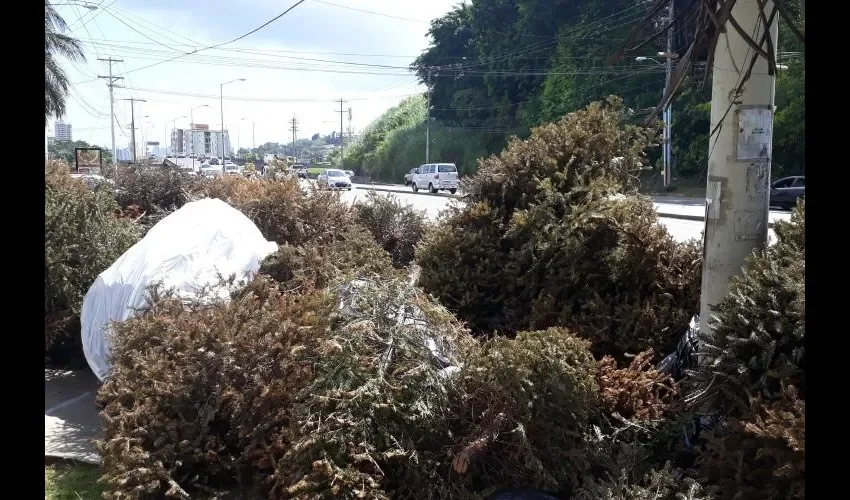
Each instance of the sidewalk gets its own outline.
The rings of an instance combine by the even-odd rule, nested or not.
[[[96,377],[88,370],[70,371],[45,369],[45,457],[51,457],[76,460],[89,463],[100,463],[100,457],[96,450],[95,441],[101,438],[101,426],[95,402],[96,393],[100,384]]]

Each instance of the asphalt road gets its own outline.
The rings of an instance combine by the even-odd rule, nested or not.
[[[660,221],[677,241],[686,241],[692,239],[701,239],[704,223],[700,220],[688,220],[679,217],[695,217],[702,218],[704,214],[704,200],[696,198],[689,198],[660,196],[653,198],[657,212],[662,215]],[[374,188],[376,193],[385,196],[394,196],[403,203],[411,205],[418,210],[424,211],[428,219],[433,220],[457,197],[441,193],[435,195],[422,193],[414,194],[411,189],[403,186],[373,184],[375,185],[356,185],[352,191],[343,191],[341,196],[352,203],[359,199],[363,199],[370,188]],[[770,211],[770,223],[779,220],[788,220],[791,215],[787,212]],[[769,229],[769,237],[772,244],[775,238],[773,229]]]

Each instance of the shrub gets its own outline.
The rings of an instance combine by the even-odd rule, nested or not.
[[[286,294],[279,291],[276,283],[259,278],[230,302],[204,306],[200,302],[188,304],[168,297],[157,299],[145,314],[115,326],[112,373],[99,392],[105,437],[98,447],[102,456],[107,498],[132,498],[209,496],[229,492],[269,491],[264,481],[274,472],[274,463],[288,448],[287,429],[294,395],[310,376],[310,368],[293,360],[293,350],[327,327],[326,320],[331,304],[321,293]]]
[[[446,223],[428,232],[419,247],[417,261],[422,270],[419,283],[479,332],[501,331],[509,334],[520,330],[565,326],[591,341],[596,355],[610,354],[622,360],[624,352],[638,353],[652,347],[657,354],[666,353],[676,345],[680,330],[698,306],[700,258],[696,243],[677,244],[659,223],[651,201],[635,195],[635,178],[653,134],[651,130],[624,124],[623,106],[617,99],[604,104],[596,103],[553,124],[536,128],[525,142],[515,138],[502,154],[481,161],[477,175],[464,181],[465,204],[451,207]]]
[[[805,401],[799,398],[797,390],[792,386],[783,386],[782,398],[767,402],[756,399],[752,400],[749,415],[742,419],[733,419],[729,422],[725,433],[717,436],[709,436],[704,450],[696,464],[706,483],[712,485],[712,490],[719,498],[754,499],[805,499]]]
[[[636,353],[652,348],[655,353],[669,353],[679,340],[680,330],[699,305],[700,256],[697,243],[678,244],[659,223],[651,201],[637,196],[617,196],[617,185],[603,179],[590,183],[584,195],[549,192],[540,194],[532,208],[514,211],[506,220],[502,208],[482,201],[455,208],[445,223],[428,232],[419,247],[418,261],[422,269],[419,283],[479,332],[500,331],[509,333],[524,328],[544,328],[561,325],[592,341],[596,355],[610,354],[622,361],[624,352]],[[571,203],[561,206],[565,197],[573,196]]]
[[[423,212],[417,211],[410,205],[403,205],[393,196],[383,196],[373,192],[368,192],[366,202],[355,204],[355,220],[370,231],[380,246],[392,256],[393,265],[397,267],[405,267],[413,260],[415,247],[422,238],[425,227],[425,217]]]
[[[727,295],[715,306],[709,334],[700,334],[700,363],[688,383],[694,401],[708,411],[716,411],[729,418],[726,434],[708,437],[705,451],[697,462],[700,471],[722,498],[805,498],[805,204],[802,200],[793,212],[790,221],[776,223],[777,244],[752,255],[743,267],[741,275],[733,278]]]
[[[529,487],[569,492],[577,483],[587,466],[581,440],[596,410],[598,388],[593,375],[597,367],[586,342],[573,336],[563,329],[552,328],[544,331],[522,332],[515,339],[497,338],[486,342],[480,352],[472,356],[462,374],[462,389],[456,412],[463,430],[453,461],[454,472],[465,476],[473,491],[483,487]]]
[[[749,412],[749,400],[755,397],[768,402],[782,398],[782,383],[799,387],[800,399],[805,399],[805,205],[802,201],[794,211],[789,222],[778,222],[775,228],[777,239],[776,244],[751,256],[743,268],[741,275],[733,278],[727,295],[715,306],[709,335],[700,335],[700,366],[690,385],[692,390],[704,393],[705,404],[713,410],[732,416],[740,416]]]
[[[332,329],[301,352],[312,368],[314,376],[309,386],[305,387],[295,406],[295,427],[300,435],[278,464],[274,480],[279,496],[298,498],[420,498],[426,495],[446,499],[455,489],[448,477],[447,443],[452,442],[449,427],[451,422],[450,401],[456,390],[454,378],[448,376],[452,366],[458,367],[477,345],[469,334],[449,313],[405,282],[367,280],[338,287],[335,296],[341,300],[342,309],[332,317]]]
[[[358,276],[375,275],[390,277],[395,274],[388,254],[382,250],[364,228],[357,225],[346,226],[342,232],[329,235],[322,239],[309,242],[302,246],[283,245],[278,251],[265,259],[260,268],[260,273],[268,275],[280,283],[282,288],[291,290],[303,287],[324,288],[331,284],[332,280],[349,280]]]
[[[709,500],[713,497],[707,494],[704,487],[693,478],[685,476],[681,471],[674,471],[668,463],[661,470],[653,470],[637,481],[631,480],[628,474],[624,469],[619,475],[600,480],[591,477],[574,495],[572,500]]]
[[[301,190],[297,179],[269,180],[263,179],[251,180],[240,177],[222,176],[204,184],[198,194],[202,196],[222,199],[241,211],[255,223],[267,240],[274,241],[281,245],[288,244],[298,246],[315,238],[327,236],[343,229],[351,223],[351,210],[339,197],[337,193],[326,191],[315,191],[308,196]]]
[[[92,190],[70,176],[68,168],[54,163],[45,171],[45,361],[51,364],[77,363],[82,361],[79,315],[83,299],[96,277],[139,239],[139,229],[130,219],[119,219],[115,214],[118,208],[110,193],[101,188]]]
[[[103,409],[105,439],[101,444],[108,497],[198,497],[327,498],[332,496],[386,498],[394,491],[419,493],[440,477],[434,473],[445,453],[447,404],[452,379],[443,376],[443,363],[460,364],[467,350],[476,348],[473,338],[446,312],[404,281],[373,278],[327,291],[280,292],[279,284],[259,278],[225,304],[186,304],[166,297],[157,301],[145,315],[116,326],[113,373],[98,395]]]
[[[142,212],[153,217],[153,221],[158,220],[157,213],[175,211],[191,200],[191,194],[196,190],[200,180],[183,172],[176,168],[163,166],[139,167],[119,168],[113,178],[116,189],[116,200],[123,209],[135,204]]]
[[[616,413],[623,418],[641,421],[656,421],[662,419],[672,403],[678,389],[671,377],[660,373],[652,366],[653,352],[649,350],[639,354],[634,358],[628,367],[618,368],[617,363],[612,357],[606,356],[599,363],[596,380],[600,390],[600,407],[609,414]]]

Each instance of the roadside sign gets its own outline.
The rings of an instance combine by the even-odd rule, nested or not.
[[[102,150],[99,148],[75,148],[75,172],[80,172],[81,167],[84,171],[88,171],[92,169],[100,169],[102,166]]]

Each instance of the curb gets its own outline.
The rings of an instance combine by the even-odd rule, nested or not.
[[[436,196],[454,198],[461,198],[457,195],[438,193],[434,194],[425,192],[413,192],[412,190],[407,192],[384,188],[361,186],[357,186],[356,189],[394,193],[407,194],[411,194],[427,196]],[[700,216],[684,214],[676,214],[659,212],[657,216],[661,219],[673,219],[700,222],[704,222],[704,217]],[[768,226],[770,229],[774,228],[774,222],[769,222]]]
[[[429,196],[435,196],[455,198],[460,198],[460,196],[456,194],[444,193],[434,193],[434,194],[423,191],[417,192],[413,192],[412,189],[408,191],[402,191],[384,188],[367,186],[356,186],[356,189],[371,191],[390,192],[390,193],[409,194]]]

